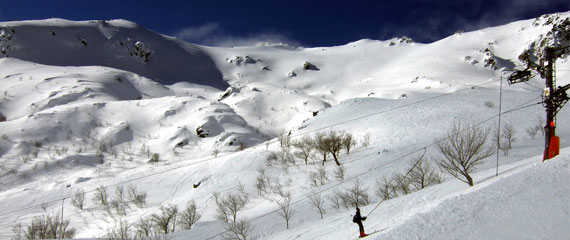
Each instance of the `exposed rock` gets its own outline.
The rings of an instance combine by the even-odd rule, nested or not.
[[[320,70],[320,69],[311,63],[307,61],[305,61],[303,65],[303,69],[308,70],[318,70],[316,71]]]

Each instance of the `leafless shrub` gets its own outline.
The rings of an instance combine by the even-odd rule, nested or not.
[[[411,186],[411,182],[409,177],[402,173],[394,173],[392,177],[395,180],[392,182],[396,183],[395,187],[397,188],[395,189],[405,195],[411,193],[412,191]]]
[[[126,220],[121,220],[115,228],[108,231],[107,238],[112,239],[122,240],[126,240],[131,239],[130,230],[130,226]]]
[[[151,218],[140,218],[138,222],[134,224],[135,230],[135,234],[137,238],[142,239],[150,237],[152,234],[152,230],[153,226]]]
[[[26,156],[22,156],[21,158],[23,162],[24,163],[28,163],[31,159],[29,155],[24,155]]]
[[[86,193],[81,190],[77,190],[72,198],[72,205],[77,208],[81,210],[83,210],[84,206],[85,198]]]
[[[352,147],[356,145],[356,141],[351,133],[346,133],[343,138],[342,140],[342,144],[346,151],[347,155],[349,154]]]
[[[526,129],[526,133],[533,139],[535,139],[535,138],[537,134],[542,128],[543,127],[537,126],[532,126],[534,127],[530,127]]]
[[[101,187],[96,188],[94,198],[93,196],[92,200],[97,203],[102,207],[105,208],[109,208],[109,199],[108,195],[107,190],[104,186],[99,186]]]
[[[177,212],[178,214],[178,209],[176,205],[171,205],[166,207],[161,205],[160,209],[161,213],[156,213],[151,215],[151,220],[154,224],[157,231],[158,232],[165,234],[167,234],[175,231]]]
[[[127,198],[129,201],[134,203],[137,207],[142,208],[146,205],[146,201],[147,193],[145,192],[139,192],[136,188],[136,187],[132,185],[128,187],[127,194]]]
[[[126,205],[122,202],[116,199],[112,199],[110,203],[110,207],[114,209],[117,214],[117,215],[121,216],[125,216],[126,214]]]
[[[377,196],[383,200],[388,200],[394,198],[398,196],[397,188],[397,184],[392,181],[394,180],[390,178],[384,177],[376,180],[376,192]]]
[[[260,196],[267,193],[268,191],[268,187],[270,183],[270,178],[267,174],[265,169],[261,168],[257,170],[258,174],[256,178],[256,182],[255,186]]]
[[[54,146],[54,149],[57,155],[59,156],[66,155],[69,149],[69,148],[65,146],[59,147],[57,146],[58,145]]]
[[[290,148],[288,149],[282,149],[282,150],[277,152],[278,159],[280,160],[282,165],[285,167],[290,164],[290,163],[294,165],[295,163],[295,159],[293,155],[294,154],[291,154]]]
[[[368,132],[366,133],[365,134],[362,139],[362,143],[363,147],[367,148],[370,144],[371,136],[370,132]]]
[[[230,219],[235,223],[237,219],[237,212],[245,207],[245,206],[249,201],[249,197],[240,193],[234,193],[230,192],[223,196],[220,196],[219,193],[214,193],[214,196],[217,207],[217,213],[216,218],[221,221],[226,222]]]
[[[370,198],[368,194],[368,190],[362,186],[362,182],[358,179],[357,179],[352,188],[345,190],[347,191],[341,192],[341,193],[340,197],[343,202],[343,204],[347,209],[349,206],[356,207],[365,206],[369,204],[370,204]]]
[[[327,159],[328,151],[326,144],[326,134],[321,132],[316,132],[315,135],[314,140],[315,148],[322,156],[323,161],[322,163],[323,167]]]
[[[160,158],[160,155],[157,153],[153,153],[151,159],[150,157],[149,163],[155,163],[159,162]]]
[[[247,219],[240,219],[240,220],[233,222],[228,222],[225,228],[226,232],[221,236],[225,239],[232,240],[247,240],[253,229],[251,225]]]
[[[341,197],[342,193],[338,190],[334,190],[336,191],[329,195],[327,197],[331,203],[334,208],[338,210],[340,209],[342,201],[340,197]]]
[[[98,150],[102,153],[108,152],[107,151],[108,149],[106,144],[104,143],[99,143]]]
[[[271,199],[276,203],[277,203],[280,209],[279,215],[286,221],[286,228],[289,229],[289,224],[290,220],[294,213],[292,208],[291,207],[291,203],[292,197],[291,192],[287,191],[285,191],[281,188],[277,189],[273,191],[278,195],[279,198],[275,199]]]
[[[326,171],[325,167],[322,166],[318,168],[317,171],[313,171],[309,173],[309,177],[313,186],[325,185],[328,180],[327,172]]]
[[[59,215],[53,216],[47,215],[39,217],[34,217],[30,225],[26,227],[24,234],[26,239],[70,239],[74,237],[76,233],[75,228],[69,228],[70,221],[67,219],[62,221]]]
[[[296,141],[292,141],[292,146],[298,150],[294,153],[295,156],[299,158],[304,159],[306,165],[307,163],[308,165],[308,159],[311,155],[311,154],[315,147],[315,144],[311,136],[304,136],[304,137]]]
[[[337,166],[337,167],[334,173],[335,173],[335,178],[341,182],[344,182],[346,174],[346,169],[345,167],[341,165],[342,166]]]
[[[265,161],[266,166],[272,166],[278,161],[279,157],[276,152],[270,152]]]
[[[442,156],[444,157],[438,160],[438,164],[441,169],[458,179],[472,186],[474,185],[471,173],[482,163],[484,159],[494,154],[494,149],[491,147],[484,147],[489,135],[489,131],[475,125],[467,124],[463,124],[460,122],[455,122],[452,127],[447,132],[444,139],[438,143],[438,149]]]
[[[178,223],[182,229],[187,230],[191,229],[194,224],[201,218],[201,214],[197,213],[197,208],[195,203],[193,200],[188,202],[186,208],[182,211],[180,215],[181,215]]]
[[[425,188],[429,186],[438,184],[442,182],[442,178],[440,174],[436,172],[436,170],[432,167],[430,163],[425,160],[423,160],[420,158],[411,162],[410,161],[409,182],[413,186],[414,190],[420,190]]]
[[[45,214],[46,210],[47,212],[47,207],[50,205],[47,203],[43,203],[41,204],[40,205],[40,206]]]
[[[511,124],[507,124],[503,126],[501,133],[501,138],[505,139],[504,140],[504,143],[501,149],[504,153],[507,156],[510,149],[512,149],[512,143],[516,141],[516,139],[514,136],[516,132],[516,131],[512,125]]]
[[[217,155],[221,152],[217,149],[215,147],[212,153],[212,155],[215,157],[213,158],[217,158]]]
[[[119,202],[124,203],[125,203],[126,198],[124,188],[123,186],[117,186],[115,189],[115,198],[113,198]]]
[[[241,151],[242,151],[246,149],[247,147],[247,146],[244,142],[240,141],[239,141],[238,145],[238,149],[236,150]]]
[[[289,151],[291,147],[291,143],[290,132],[289,134],[285,133],[281,133],[278,137],[279,142],[282,150],[286,150]]]
[[[484,104],[485,106],[491,108],[495,107],[495,103],[491,101],[485,101]]]
[[[14,235],[11,239],[12,240],[23,240],[24,238],[25,233],[23,227],[24,226],[20,223],[16,223],[12,228],[12,233],[13,231]]]
[[[325,199],[320,192],[316,192],[313,190],[309,195],[308,197],[309,203],[317,209],[320,215],[321,219],[323,219],[323,214],[326,212],[324,207]]]

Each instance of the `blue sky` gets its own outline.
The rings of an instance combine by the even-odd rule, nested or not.
[[[24,0],[0,0],[0,21],[40,19],[55,17],[73,20],[126,19],[137,23],[158,32],[183,38],[194,43],[217,46],[246,45],[261,41],[282,42],[310,47],[340,45],[366,38],[381,40],[402,36],[408,36],[418,42],[428,43],[444,38],[459,30],[469,31],[486,27],[499,25],[518,20],[533,18],[546,13],[568,11],[570,7],[570,0],[469,0],[376,0],[330,0],[326,1],[310,0],[301,1],[295,0],[284,1],[214,0],[186,1],[164,0],[159,1],[139,0],[44,0],[37,1]]]

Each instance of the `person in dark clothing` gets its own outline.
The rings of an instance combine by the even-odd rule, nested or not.
[[[366,217],[362,217],[360,211],[360,210],[357,206],[356,211],[356,213],[353,218],[353,222],[357,224],[358,224],[359,228],[360,236],[361,238],[367,236],[367,234],[365,234],[364,229],[362,222],[366,220]]]

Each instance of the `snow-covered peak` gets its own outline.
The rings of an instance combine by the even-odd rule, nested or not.
[[[60,19],[43,20],[0,23],[0,30],[3,34],[0,38],[0,56],[16,58],[42,64],[60,66],[105,66],[129,71],[146,77],[163,84],[173,84],[179,82],[189,82],[224,89],[229,85],[222,80],[222,75],[209,55],[205,53],[197,46],[187,43],[183,43],[172,38],[166,37],[146,29],[126,20],[98,21],[83,21],[79,22]]]

